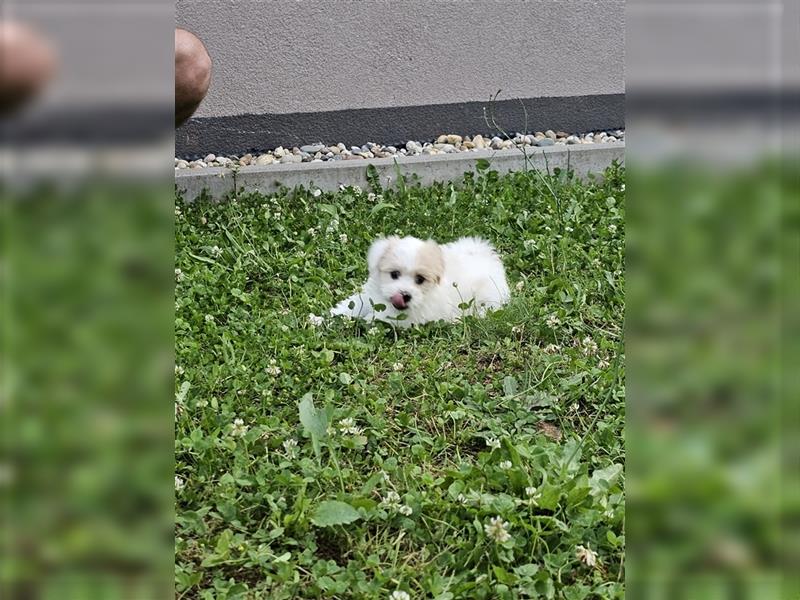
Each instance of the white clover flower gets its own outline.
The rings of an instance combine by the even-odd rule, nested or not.
[[[218,246],[214,245],[210,250],[210,251],[213,256],[218,258],[222,256],[223,252],[223,250]]]
[[[182,213],[180,207],[176,206],[174,212],[174,213],[176,217],[180,217]]]
[[[204,216],[202,216],[200,220],[203,225],[207,224],[207,218]]]
[[[587,543],[587,546],[579,545],[576,548],[576,557],[581,561],[591,568],[595,567],[598,561],[597,557],[597,553],[590,548]]]
[[[348,242],[348,238],[347,234],[343,234],[345,233],[339,235],[339,242],[343,244],[347,243]]]
[[[538,491],[536,487],[526,487],[525,492],[528,499],[529,504],[534,506],[538,506],[538,501],[541,497],[542,494]]]
[[[238,437],[242,437],[247,433],[248,427],[244,423],[244,421],[240,418],[236,418],[233,423],[231,430],[231,435]]]
[[[399,362],[395,362],[392,367],[393,369],[393,371],[402,371],[404,367],[403,363]]]
[[[314,190],[313,189],[312,196],[316,198],[320,197],[322,193],[321,189],[318,188]]]
[[[312,227],[307,230],[307,232],[311,237],[315,237],[317,235],[317,231],[316,229]]]
[[[298,445],[297,441],[293,438],[289,438],[282,443],[283,447],[286,452],[290,457],[294,457],[296,449]]]
[[[389,595],[389,600],[411,600],[411,596],[407,592],[400,590],[395,590]]]
[[[178,282],[183,281],[185,276],[181,269],[179,268],[175,268],[175,275],[176,279]]]
[[[277,376],[281,374],[281,369],[277,366],[277,362],[275,359],[271,359],[269,365],[265,369],[267,373],[273,376]]]
[[[206,323],[213,323],[215,320],[213,316],[209,314],[206,314],[204,318]]]
[[[201,399],[197,400],[196,405],[199,408],[204,408],[208,406],[209,404],[208,400],[204,399]]]
[[[355,436],[363,434],[363,429],[356,426],[354,418],[348,417],[339,421],[338,425],[340,433],[347,435],[353,435]]]
[[[507,461],[503,461],[498,464],[499,468],[503,470],[507,470],[512,469],[513,465],[511,461],[505,460]]]
[[[174,478],[174,486],[176,491],[181,491],[185,487],[185,483],[183,479],[177,475],[175,475]]]
[[[367,332],[368,335],[373,336],[378,334],[379,333],[379,329],[376,327],[371,327]]]
[[[617,226],[613,224],[609,224],[608,227],[608,231],[611,233],[615,233],[617,230]]]
[[[353,191],[358,195],[362,194],[362,189],[357,185],[356,185],[352,187]]]
[[[598,345],[591,339],[592,338],[588,336],[583,339],[581,343],[583,347],[583,352],[588,356],[594,355],[598,349]]]
[[[466,496],[462,493],[459,493],[456,499],[457,502],[464,505],[468,504],[468,500]]]
[[[520,326],[513,326],[511,330],[513,332],[511,333],[517,334],[522,332],[522,327]]]
[[[396,492],[390,489],[380,503],[383,507],[406,516],[413,514],[413,509],[409,506],[402,503],[400,495]]]
[[[494,437],[486,437],[485,442],[487,447],[495,449],[499,449],[501,446],[501,441]]]
[[[605,370],[606,369],[610,367],[610,362],[605,358],[601,358],[598,362],[598,368]]]
[[[524,289],[525,285],[525,282],[522,280],[521,280],[517,282],[515,286],[516,291],[520,292]]]
[[[367,200],[370,202],[375,202],[377,197],[375,193],[371,192],[369,192],[367,196]]]
[[[175,365],[174,370],[176,376],[181,376],[185,373],[185,369],[181,366],[177,365]]]
[[[382,504],[386,505],[395,504],[399,503],[401,499],[400,495],[394,490],[391,490],[386,493],[384,500],[383,498]]]
[[[511,536],[508,530],[510,526],[508,522],[504,521],[498,516],[492,518],[488,524],[484,524],[484,530],[487,536],[491,538],[498,543],[504,543],[510,540]]]
[[[308,320],[311,325],[315,327],[321,326],[324,322],[324,318],[322,316],[318,316],[312,313],[310,313],[308,317]]]
[[[555,354],[559,352],[560,352],[560,348],[558,345],[552,344],[548,344],[548,345],[544,347],[543,351],[547,354]]]
[[[565,231],[568,232],[573,232],[574,230],[575,229],[570,226],[565,226]]]
[[[546,323],[549,327],[554,328],[560,324],[561,322],[559,318],[554,314],[552,314],[547,317],[546,322]]]

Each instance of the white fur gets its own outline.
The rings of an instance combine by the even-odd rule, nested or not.
[[[494,248],[485,240],[469,237],[441,245],[411,237],[393,237],[377,239],[371,246],[367,257],[369,276],[361,291],[340,302],[330,311],[332,315],[346,315],[367,320],[380,320],[394,323],[402,327],[442,320],[451,322],[466,314],[484,315],[487,310],[495,309],[507,303],[510,295],[503,265]],[[406,309],[401,310],[392,305],[391,298],[398,293],[412,296]],[[419,275],[425,276],[425,281],[420,285],[415,278]],[[385,305],[385,310],[375,311],[373,305]],[[396,320],[400,314],[406,314],[405,320]],[[392,271],[400,272],[396,279],[392,278]],[[469,307],[464,309],[459,306],[468,303]]]

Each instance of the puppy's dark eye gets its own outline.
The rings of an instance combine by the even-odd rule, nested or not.
[[[420,285],[424,284],[426,280],[424,276],[420,275],[417,275],[415,279],[416,283],[419,285]]]
[[[399,278],[400,274],[400,272],[396,270],[390,273],[391,278],[396,280],[397,279]]]

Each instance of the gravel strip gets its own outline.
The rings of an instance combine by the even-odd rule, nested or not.
[[[458,153],[486,149],[502,150],[511,148],[540,147],[563,145],[591,144],[624,141],[625,130],[592,132],[584,134],[569,134],[565,132],[547,131],[528,134],[518,133],[511,139],[478,135],[472,137],[453,134],[442,134],[434,142],[422,142],[410,140],[403,146],[382,145],[368,142],[362,146],[347,147],[342,143],[328,145],[321,143],[309,144],[289,149],[279,147],[271,151],[259,154],[248,153],[242,156],[218,156],[210,153],[203,159],[189,161],[175,157],[175,169],[200,169],[208,167],[226,167],[314,162],[349,160]]]

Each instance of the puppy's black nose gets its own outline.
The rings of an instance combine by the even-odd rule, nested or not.
[[[412,297],[409,293],[405,292],[401,294],[403,295],[402,296],[404,301],[407,304],[411,301]]]

